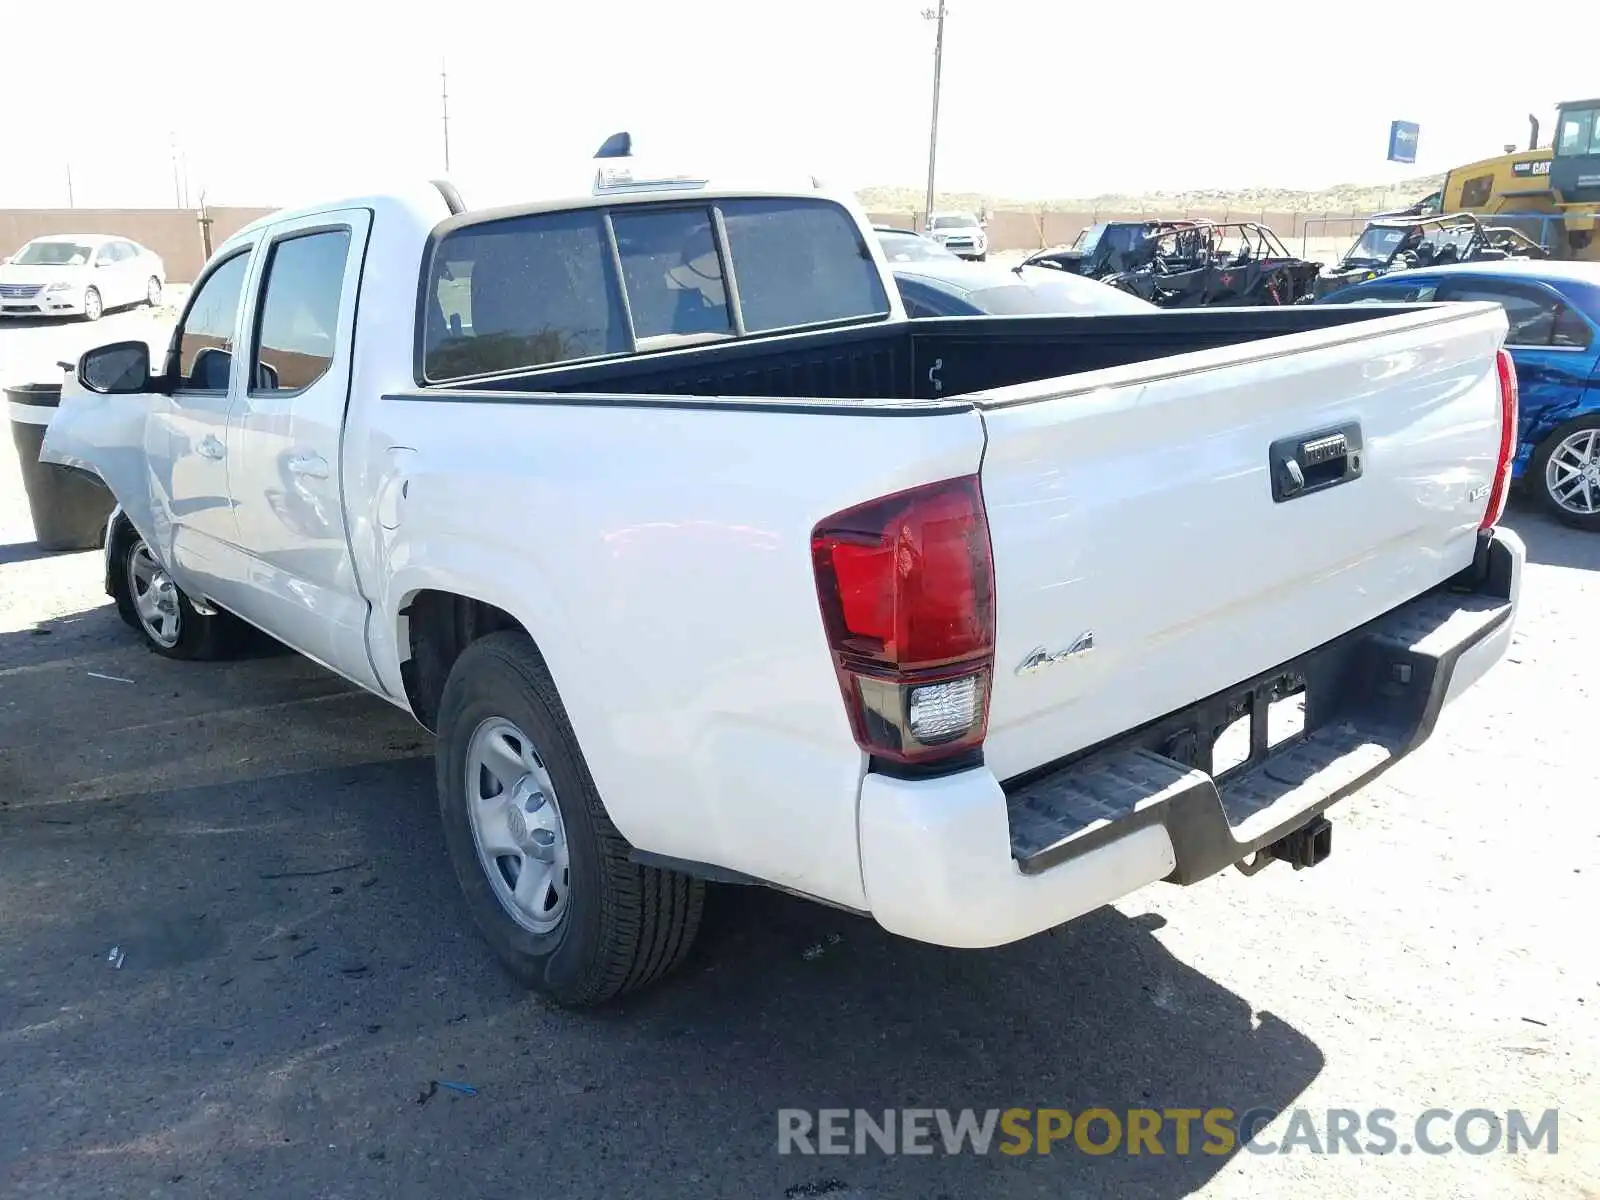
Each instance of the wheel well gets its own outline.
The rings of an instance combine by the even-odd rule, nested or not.
[[[119,512],[109,529],[105,547],[105,593],[115,598],[126,586],[116,566],[123,548],[134,538],[138,536],[132,523],[124,513]]]
[[[436,731],[436,718],[445,683],[456,660],[469,644],[496,631],[511,630],[528,633],[521,623],[503,610],[479,600],[449,592],[427,589],[418,592],[401,612],[406,619],[409,657],[401,666],[402,679],[413,716],[431,731]]]

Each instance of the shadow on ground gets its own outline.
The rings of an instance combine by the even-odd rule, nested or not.
[[[244,779],[231,783],[0,811],[0,1053],[14,1082],[0,1100],[0,1190],[9,1196],[231,1194],[246,1177],[267,1195],[518,1195],[531,1178],[535,1193],[574,1196],[1185,1196],[1227,1164],[1221,1157],[1096,1158],[1059,1145],[1050,1157],[802,1158],[776,1155],[777,1110],[822,1107],[1285,1107],[1316,1077],[1323,1060],[1307,1038],[1171,957],[1154,933],[1161,921],[1102,910],[1052,934],[995,951],[958,953],[891,938],[869,922],[756,888],[714,892],[702,942],[685,970],[662,987],[603,1012],[580,1015],[548,1009],[502,976],[469,928],[438,838],[430,759],[414,759]],[[468,1083],[475,1095],[430,1083]]]
[[[57,552],[46,550],[40,547],[37,542],[14,543],[0,544],[0,566],[30,562],[57,557]]]

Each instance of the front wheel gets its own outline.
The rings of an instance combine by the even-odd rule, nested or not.
[[[147,281],[146,303],[152,309],[160,307],[162,301],[163,289],[161,281],[157,277],[152,277]]]
[[[436,784],[446,845],[472,920],[495,954],[519,980],[565,1007],[598,1005],[666,975],[686,957],[699,928],[704,896],[704,882],[632,862],[625,841],[607,815],[540,654],[529,639],[518,632],[500,632],[471,643],[452,668],[441,699],[436,756]]]
[[[103,314],[103,300],[97,289],[92,286],[85,290],[83,305],[83,315],[86,321],[91,322],[98,321]]]
[[[1537,449],[1530,459],[1527,481],[1544,508],[1564,524],[1589,531],[1600,532],[1600,415],[1588,414],[1558,427]]]
[[[113,546],[113,593],[120,616],[137,631],[150,649],[163,657],[187,660],[216,660],[234,656],[244,640],[244,626],[228,613],[200,613],[138,534],[124,533]]]

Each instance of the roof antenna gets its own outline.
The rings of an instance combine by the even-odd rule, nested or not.
[[[632,141],[630,133],[623,131],[614,134],[607,138],[595,155],[595,159],[624,158],[632,157]]]

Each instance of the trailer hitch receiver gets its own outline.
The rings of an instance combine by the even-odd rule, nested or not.
[[[1328,819],[1320,815],[1305,825],[1291,832],[1268,847],[1268,853],[1274,858],[1288,862],[1297,870],[1317,866],[1330,855],[1332,828]]]

